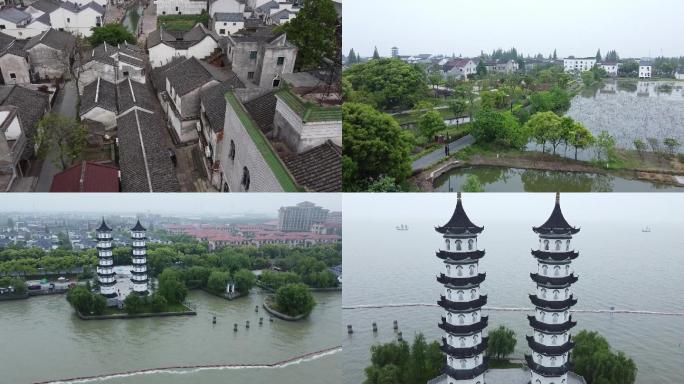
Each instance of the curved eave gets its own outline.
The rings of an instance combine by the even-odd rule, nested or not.
[[[108,287],[115,286],[116,284],[116,280],[114,280],[114,281],[106,283],[100,282],[99,283],[100,286],[104,287]]]
[[[536,283],[541,285],[550,286],[566,287],[578,281],[578,277],[573,274],[563,277],[553,277],[545,276],[534,273],[530,273],[531,279]]]
[[[525,359],[528,367],[533,371],[538,374],[545,377],[556,377],[561,376],[569,372],[571,365],[570,363],[566,363],[559,367],[546,367],[539,364],[534,361],[531,355],[525,355]]]
[[[479,250],[464,252],[452,252],[440,250],[436,252],[436,256],[443,260],[459,261],[470,260],[478,260],[485,256],[485,250]]]
[[[474,347],[466,348],[457,348],[452,346],[448,344],[446,338],[442,338],[442,344],[439,349],[444,353],[456,358],[466,358],[473,357],[480,354],[486,350],[488,341],[488,337],[483,338],[481,343]]]
[[[443,226],[439,227],[435,227],[435,231],[441,234],[446,235],[478,235],[484,230],[484,226],[482,227],[475,226],[467,227],[452,227]]]
[[[530,348],[536,353],[548,355],[561,355],[570,351],[575,345],[573,341],[568,341],[561,345],[549,346],[536,342],[532,336],[526,336],[527,341]]]
[[[530,294],[529,296],[532,304],[538,307],[551,309],[554,310],[560,310],[572,307],[578,302],[571,294],[570,298],[560,301],[551,301],[540,299],[536,295]]]
[[[109,294],[102,294],[100,295],[106,298],[111,298],[109,299],[117,297],[119,295],[116,293],[113,293]]]
[[[488,365],[489,359],[485,357],[482,364],[475,368],[471,369],[456,369],[446,364],[443,369],[443,373],[447,374],[450,377],[457,380],[468,380],[473,379],[483,374],[488,369]]]
[[[535,258],[542,260],[564,261],[573,260],[577,258],[580,253],[576,251],[560,252],[550,252],[538,250],[532,250],[531,253]]]
[[[447,322],[445,317],[442,317],[442,322],[438,323],[438,327],[443,330],[449,333],[457,335],[467,335],[482,331],[487,327],[488,323],[488,316],[483,316],[479,322],[468,325],[454,325]]]
[[[479,309],[487,303],[487,295],[481,295],[478,299],[466,302],[456,302],[448,300],[442,295],[437,304],[446,309],[457,311],[466,311],[475,309]]]
[[[533,231],[538,234],[551,236],[552,235],[565,236],[577,234],[580,230],[580,228],[571,227],[563,228],[556,228],[536,227],[532,227]]]
[[[453,277],[449,277],[443,274],[437,275],[437,281],[442,284],[449,285],[457,287],[474,286],[481,284],[486,278],[486,273],[481,273],[476,276],[461,278]]]
[[[536,330],[547,333],[563,333],[568,331],[576,326],[577,322],[572,321],[572,316],[570,316],[569,320],[563,323],[553,324],[549,324],[542,322],[538,320],[532,315],[528,315],[528,319],[530,326]]]

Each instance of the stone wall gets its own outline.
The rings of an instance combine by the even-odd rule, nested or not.
[[[25,84],[30,83],[29,64],[25,58],[11,54],[6,54],[0,58],[0,69],[4,81],[6,85],[17,84]],[[14,73],[15,78],[10,77]]]

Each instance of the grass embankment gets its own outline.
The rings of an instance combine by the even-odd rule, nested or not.
[[[148,314],[161,313],[178,313],[192,311],[192,309],[182,304],[167,304],[166,308],[162,311],[153,311],[151,304],[143,304],[141,308],[140,312],[135,314],[136,315]],[[129,315],[124,309],[120,309],[113,307],[107,307],[102,315]]]
[[[207,18],[205,14],[199,15],[166,15],[158,16],[157,23],[157,27],[163,25],[165,30],[170,30],[187,31],[191,29],[198,23],[205,23]]]
[[[450,126],[446,129],[435,134],[439,136],[449,137],[449,143],[459,139],[467,135],[470,131],[469,123],[468,123],[457,126]],[[441,143],[432,141],[430,143],[420,142],[416,143],[417,145],[414,151],[418,151],[411,155],[411,161],[414,161],[438,149],[443,149],[446,143]]]

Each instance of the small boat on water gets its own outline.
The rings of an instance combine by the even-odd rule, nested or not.
[[[408,226],[406,224],[402,224],[398,226],[397,225],[396,230],[401,231],[406,231],[408,230]]]
[[[642,232],[646,233],[650,233],[651,232],[651,228],[647,226],[648,227],[643,228],[642,231]]]

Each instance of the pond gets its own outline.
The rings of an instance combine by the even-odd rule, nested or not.
[[[473,166],[454,169],[436,179],[434,183],[435,191],[441,192],[460,191],[462,185],[466,182],[468,175],[473,174],[477,176],[487,192],[554,192],[558,191],[565,192],[650,192],[654,191],[675,192],[684,192],[684,188],[663,184],[655,184],[648,182],[636,180],[631,180],[611,175],[576,172],[529,170],[513,168],[482,166]]]
[[[660,143],[666,138],[675,138],[684,144],[684,82],[667,81],[609,80],[598,86],[585,89],[572,99],[567,115],[582,123],[596,136],[604,130],[615,136],[617,147],[634,149],[633,140],[640,139],[646,142],[648,137],[658,139]],[[585,159],[594,155],[589,151],[583,151],[580,157]]]

